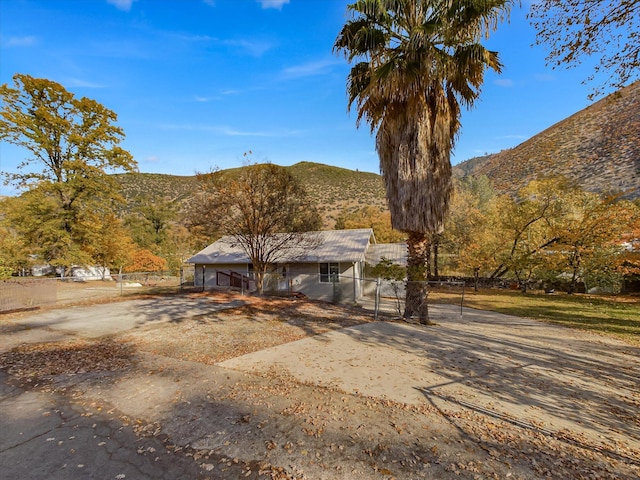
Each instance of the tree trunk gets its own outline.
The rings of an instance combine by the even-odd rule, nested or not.
[[[478,292],[479,277],[479,268],[475,267],[477,268],[474,268],[474,291],[477,292]]]
[[[264,285],[264,280],[266,273],[266,267],[264,270],[260,269],[254,269],[255,273],[256,286],[258,295],[261,296],[263,295]]]
[[[433,273],[436,278],[439,278],[439,253],[440,235],[434,235],[433,244],[432,249],[433,247]]]
[[[417,318],[421,324],[430,325],[428,314],[427,297],[428,292],[427,285],[427,265],[430,247],[428,234],[417,232],[409,232],[407,240],[408,255],[407,264],[407,280],[405,310],[403,315],[405,319]]]

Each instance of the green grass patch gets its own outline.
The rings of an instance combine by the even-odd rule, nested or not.
[[[466,289],[463,306],[529,318],[612,336],[634,345],[640,346],[640,298],[631,296],[599,296],[575,294],[571,295],[560,293],[548,295],[541,292],[530,292],[525,294],[519,291],[499,290],[482,290],[478,292]],[[460,292],[440,292],[434,289],[428,297],[435,303],[460,303]]]

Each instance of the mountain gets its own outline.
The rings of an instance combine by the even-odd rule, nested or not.
[[[336,216],[344,209],[354,209],[367,205],[371,205],[386,208],[385,192],[382,177],[374,173],[362,172],[311,162],[301,162],[285,168],[301,182],[320,211],[326,228],[333,228]],[[160,174],[136,173],[138,174],[117,174],[112,177],[121,185],[127,207],[123,213],[126,213],[142,203],[147,202],[159,197],[166,201],[173,201],[185,207],[199,185],[196,176],[179,176]],[[234,168],[220,172],[232,176],[239,172],[242,168]]]
[[[561,121],[514,148],[483,157],[476,157],[454,166],[455,175],[462,176],[466,174],[485,175],[493,181],[495,187],[499,192],[512,194],[532,180],[543,177],[562,175],[575,182],[584,189],[599,193],[622,192],[625,198],[640,198],[640,80]]]
[[[492,181],[498,192],[512,194],[532,180],[543,177],[562,175],[588,190],[601,193],[622,192],[628,199],[640,198],[640,81],[609,96],[556,124],[514,148],[483,157],[477,157],[454,166],[454,175],[460,177],[466,174],[485,175]],[[324,219],[325,228],[333,228],[336,216],[344,209],[354,209],[367,205],[386,208],[384,185],[380,175],[309,162],[301,162],[287,168],[303,184],[318,207]],[[180,176],[141,173],[113,175],[121,186],[129,211],[139,204],[151,201],[156,197],[186,205],[197,188],[197,178],[193,176]],[[224,175],[236,175],[242,168],[223,170]]]

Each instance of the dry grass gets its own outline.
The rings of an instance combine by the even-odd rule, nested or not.
[[[537,291],[524,294],[518,291],[483,289],[477,292],[469,289],[465,291],[464,306],[474,308],[534,319],[615,337],[634,345],[640,345],[640,298],[627,296],[600,296],[576,294],[571,295],[560,293],[549,295]],[[460,293],[451,293],[434,290],[430,294],[431,301],[438,303],[460,303]]]

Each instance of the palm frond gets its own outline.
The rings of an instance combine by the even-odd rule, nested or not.
[[[452,190],[450,156],[460,128],[461,105],[470,108],[479,96],[485,72],[489,67],[499,72],[502,66],[496,52],[487,51],[478,41],[506,15],[517,0],[358,0],[347,7],[352,19],[347,22],[338,36],[334,48],[351,61],[358,59],[348,76],[347,87],[350,108],[355,107],[358,113],[357,125],[364,119],[376,133],[376,148],[378,152],[394,228],[409,232],[436,232],[442,228]]]

